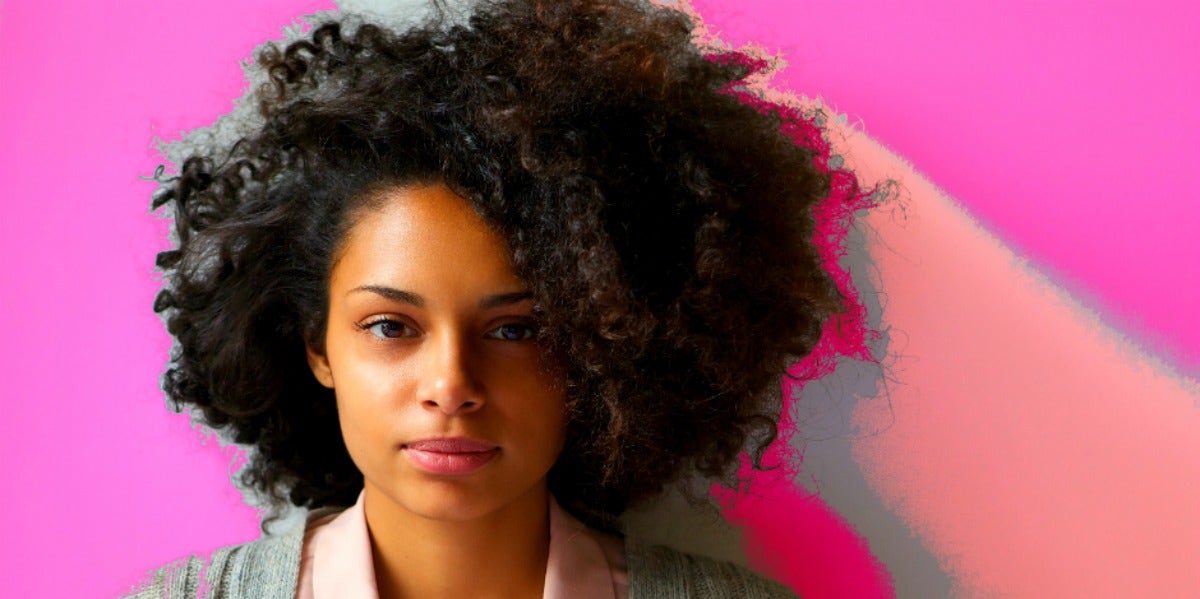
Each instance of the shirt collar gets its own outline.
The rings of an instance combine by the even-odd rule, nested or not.
[[[364,599],[378,599],[369,534],[365,518],[364,495],[361,491],[355,504],[324,525],[318,535],[314,535],[312,582],[314,599],[331,599],[339,597],[360,597]]]
[[[550,541],[546,575],[544,584],[543,599],[564,599],[569,598],[592,599],[616,599],[613,571],[597,538],[596,533],[560,508],[552,495],[549,500]]]
[[[550,531],[549,554],[544,585],[543,599],[618,599],[613,585],[623,582],[615,577],[624,574],[623,564],[610,564],[602,543],[620,542],[589,528],[566,512],[550,496],[548,508]],[[355,504],[323,525],[319,533],[312,536],[313,547],[312,582],[314,599],[333,599],[339,597],[361,597],[365,599],[378,599],[370,541],[364,510],[364,494],[360,493]]]

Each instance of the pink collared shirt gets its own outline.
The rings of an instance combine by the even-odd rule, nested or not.
[[[346,597],[378,599],[369,535],[363,507],[364,496],[361,492],[355,504],[342,512],[319,511],[310,514],[304,537],[296,599],[338,599]],[[549,504],[550,545],[542,599],[627,599],[628,579],[622,539],[591,529],[560,508],[551,496]]]

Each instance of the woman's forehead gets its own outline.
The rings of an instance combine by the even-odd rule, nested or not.
[[[359,217],[348,232],[331,278],[333,289],[347,291],[357,287],[370,286],[404,289],[420,295],[457,292],[490,295],[522,292],[525,288],[513,268],[509,248],[504,240],[467,202],[443,184],[418,186],[398,186],[381,192],[375,203]]]

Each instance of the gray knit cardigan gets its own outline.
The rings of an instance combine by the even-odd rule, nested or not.
[[[264,537],[248,543],[218,549],[207,558],[193,556],[173,562],[156,570],[127,597],[133,599],[192,599],[200,597],[218,599],[295,599],[305,526],[296,526],[285,534]],[[627,539],[625,544],[629,579],[629,599],[794,598],[794,594],[781,584],[761,577],[737,565],[679,552],[662,546],[642,545]]]

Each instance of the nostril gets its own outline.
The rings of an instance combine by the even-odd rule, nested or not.
[[[455,398],[435,399],[434,398],[421,400],[420,405],[426,409],[435,410],[439,410],[447,413],[451,413],[461,411],[472,411],[482,406],[484,402],[476,399],[459,399]]]

